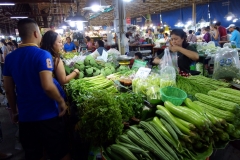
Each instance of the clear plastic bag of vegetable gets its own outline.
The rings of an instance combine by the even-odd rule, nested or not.
[[[175,86],[176,84],[176,66],[174,67],[172,59],[170,52],[168,48],[166,48],[165,51],[164,55],[161,61],[161,65],[160,76],[161,74],[160,86],[161,88],[169,86]],[[175,63],[177,63],[176,61]]]
[[[157,104],[161,101],[160,96],[161,98],[160,93],[160,87],[155,85],[156,86],[153,86],[149,88],[148,89],[146,93],[147,98],[148,102],[150,102],[152,104]]]
[[[240,78],[240,74],[239,72],[240,67],[239,58],[237,50],[226,47],[222,49],[216,54],[214,62],[214,69],[213,78],[218,79],[225,79]]]

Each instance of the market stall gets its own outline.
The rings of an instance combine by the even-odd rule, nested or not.
[[[197,76],[183,77],[173,72],[169,72],[169,68],[160,68],[146,69],[144,65],[137,64],[131,70],[127,65],[119,66],[117,62],[112,59],[107,62],[98,61],[89,56],[66,63],[66,73],[75,68],[81,70],[80,78],[72,81],[66,86],[69,101],[72,106],[76,107],[77,111],[78,121],[75,125],[76,132],[91,146],[90,151],[95,151],[92,160],[99,153],[105,159],[164,159],[168,160],[179,159],[204,160],[212,154],[214,149],[224,148],[230,142],[240,138],[240,124],[238,118],[238,112],[240,108],[240,103],[238,99],[240,95],[240,91],[232,89],[230,82],[234,78],[238,79],[239,69],[239,60],[236,60],[233,54],[236,50],[227,48],[224,52],[217,53],[215,59],[221,54],[227,56],[236,62],[233,64],[237,67],[236,74],[230,73],[220,77],[216,69],[214,79],[205,77],[201,75]],[[230,71],[232,67],[222,65],[220,69],[226,69]],[[228,79],[229,81],[218,80],[219,78]]]

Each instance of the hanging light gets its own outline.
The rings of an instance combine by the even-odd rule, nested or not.
[[[228,20],[226,21],[231,21],[235,16],[232,12],[228,12],[228,14],[224,17]]]
[[[78,12],[76,15],[71,18],[71,21],[74,22],[88,22],[85,17],[81,15],[82,14]]]
[[[193,23],[191,19],[190,20],[190,17],[186,23],[189,27],[192,23]]]
[[[217,21],[215,17],[213,21],[214,24],[218,22]]]
[[[63,22],[58,26],[61,28],[65,29],[70,25],[68,23],[64,22]]]
[[[182,21],[180,20],[179,19],[175,25],[177,27],[183,27],[184,25]]]
[[[237,20],[238,22],[238,18],[236,17],[233,18],[233,22],[234,24]]]
[[[91,10],[95,12],[97,12],[103,9],[110,7],[110,5],[109,5],[104,1],[106,0],[88,0],[84,8],[82,9],[85,10]]]
[[[203,24],[201,23],[206,23],[205,19],[203,17],[198,23]]]

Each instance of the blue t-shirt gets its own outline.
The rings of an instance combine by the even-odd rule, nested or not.
[[[44,71],[53,71],[53,63],[51,54],[48,52],[33,46],[29,46],[27,47],[23,47],[16,50],[6,56],[4,70],[3,75],[6,76],[12,77],[14,81],[16,86],[17,98],[17,103],[19,115],[19,122],[29,122],[45,120],[59,116],[58,115],[58,108],[54,100],[47,96],[41,85],[40,77],[39,72]]]
[[[69,45],[67,42],[64,46],[64,50],[67,52],[72,52],[70,51],[75,50],[76,47],[74,43],[72,41]]]
[[[236,30],[234,30],[231,34],[230,42],[231,41],[232,41],[236,42],[237,48],[240,48],[240,32],[239,32]]]

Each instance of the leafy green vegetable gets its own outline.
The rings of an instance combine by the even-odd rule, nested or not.
[[[78,123],[80,130],[79,129],[80,134],[83,138],[88,140],[97,145],[102,145],[106,143],[113,142],[117,137],[118,136],[122,134],[122,130],[123,128],[121,111],[119,107],[119,103],[110,96],[112,95],[107,93],[107,91],[102,90],[100,91],[94,91],[91,96],[83,102],[80,106],[84,111],[83,116],[82,114],[81,119]]]

